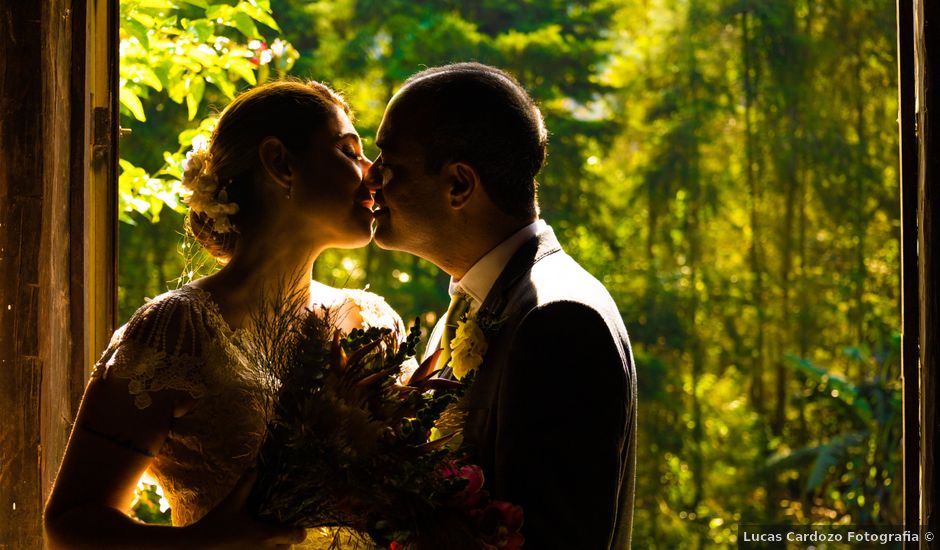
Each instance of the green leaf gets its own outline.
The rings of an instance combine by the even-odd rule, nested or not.
[[[228,74],[224,71],[217,67],[211,67],[206,72],[206,80],[218,88],[227,98],[232,99],[234,98],[236,90],[235,86],[229,79]]]
[[[188,31],[196,36],[199,42],[208,42],[211,38],[215,30],[215,25],[210,21],[206,19],[198,19],[190,22],[188,27]]]
[[[209,8],[209,3],[205,0],[181,0],[182,2],[202,8],[207,9]]]
[[[213,20],[217,19],[230,20],[234,12],[234,7],[227,5],[211,5],[206,11],[206,18]]]
[[[150,197],[149,204],[149,208],[148,212],[150,217],[150,221],[155,224],[158,223],[160,218],[159,215],[165,203],[159,196],[154,195]]]
[[[196,76],[193,77],[188,86],[188,92],[186,97],[186,101],[188,109],[188,114],[189,120],[193,120],[197,113],[200,102],[201,104],[205,89],[205,81],[202,77]]]
[[[868,437],[868,433],[863,431],[856,431],[839,435],[823,445],[819,446],[818,453],[806,483],[806,492],[812,492],[819,488],[828,476],[829,469],[840,464],[844,461],[850,447],[863,443]]]
[[[253,86],[257,84],[257,81],[255,73],[255,66],[245,59],[241,58],[231,57],[228,65],[228,69],[236,74],[251,85]]]
[[[129,110],[137,121],[145,122],[146,118],[142,104],[137,94],[126,85],[121,87],[119,94],[120,103]]]
[[[267,26],[275,30],[280,31],[280,29],[272,16],[259,6],[253,5],[249,2],[241,1],[236,7],[236,9],[249,16],[254,20]]]
[[[215,50],[205,44],[201,44],[195,48],[191,48],[186,52],[189,58],[199,63],[204,68],[213,66],[218,64],[219,60],[219,57]]]
[[[830,396],[843,401],[848,404],[859,417],[861,421],[866,423],[872,421],[872,412],[870,406],[865,400],[860,398],[857,387],[848,382],[843,378],[815,365],[810,361],[791,354],[785,354],[785,364],[795,368],[817,382],[825,385]]]
[[[814,445],[782,453],[775,454],[766,460],[765,467],[769,471],[774,473],[787,470],[800,469],[812,463],[818,455],[820,450],[820,445]]]
[[[140,79],[141,82],[149,86],[158,92],[163,90],[162,82],[153,69],[146,65],[140,65],[136,67],[137,73],[135,76]]]
[[[140,8],[150,8],[160,10],[170,10],[176,7],[172,1],[168,0],[140,0],[138,6]]]
[[[138,40],[138,41],[145,50],[150,50],[150,42],[148,34],[148,26],[143,25],[139,20],[128,18],[123,20],[122,29]]]
[[[139,25],[146,30],[154,27],[154,18],[148,14],[137,12],[130,15],[130,18],[127,23],[135,23]]]
[[[800,470],[812,463],[809,476],[805,488],[806,493],[811,493],[820,487],[828,476],[831,467],[843,464],[851,447],[864,443],[869,438],[869,431],[854,431],[838,435],[826,443],[808,446],[772,456],[765,463],[765,467],[771,474],[787,470]]]
[[[252,18],[243,12],[240,12],[233,14],[232,19],[237,29],[245,36],[250,39],[260,39],[264,38],[260,35]]]
[[[187,80],[184,76],[185,69],[178,65],[173,65],[168,74],[167,81],[171,83],[167,89],[167,93],[171,100],[179,104],[183,103],[187,90]]]

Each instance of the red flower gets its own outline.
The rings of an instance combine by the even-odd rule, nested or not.
[[[440,473],[445,478],[454,477],[467,480],[467,484],[461,492],[454,496],[454,504],[459,507],[466,508],[471,508],[475,506],[482,500],[483,496],[482,488],[484,484],[484,476],[480,467],[472,464],[468,465],[460,465],[455,462],[451,462],[443,468]]]
[[[491,501],[485,507],[471,511],[471,515],[477,522],[484,539],[487,544],[499,550],[516,550],[522,547],[524,539],[520,532],[523,522],[523,508],[504,501]]]

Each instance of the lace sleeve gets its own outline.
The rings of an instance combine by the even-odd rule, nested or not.
[[[182,390],[196,398],[204,396],[206,388],[203,371],[207,349],[212,341],[206,310],[190,297],[177,292],[170,292],[155,298],[137,310],[128,323],[115,332],[107,349],[97,363],[92,376],[104,379],[110,376],[129,379],[128,387],[137,407],[142,409],[152,404],[151,393],[163,389]]]
[[[378,327],[391,328],[396,334],[399,340],[403,340],[408,335],[405,326],[399,314],[387,303],[383,297],[374,293],[362,290],[343,289],[345,301],[354,305],[362,319],[363,328]]]
[[[343,289],[346,301],[355,305],[362,320],[363,328],[378,327],[392,328],[399,343],[403,342],[408,337],[408,331],[400,315],[387,303],[383,297],[374,293],[362,290]],[[403,381],[409,379],[411,375],[419,366],[418,361],[413,357],[405,361],[402,365],[402,372],[399,378]]]

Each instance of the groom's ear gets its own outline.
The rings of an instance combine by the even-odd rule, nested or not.
[[[464,207],[480,186],[479,176],[475,169],[470,165],[464,162],[452,162],[445,168],[450,185],[449,190],[449,201],[452,208],[459,209]]]
[[[294,170],[290,161],[290,153],[281,140],[276,137],[270,136],[263,139],[259,146],[259,155],[262,166],[269,177],[282,191],[289,194],[293,183]]]

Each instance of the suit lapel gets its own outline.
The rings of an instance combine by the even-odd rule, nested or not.
[[[498,400],[498,389],[502,373],[507,363],[508,344],[507,333],[492,341],[476,378],[466,397],[468,415],[464,426],[466,443],[472,448],[476,446],[486,470],[495,467],[492,455],[495,443],[495,427],[489,420],[499,414],[495,407]],[[503,319],[512,315],[512,309],[520,307],[520,298],[512,291],[522,284],[524,278],[539,260],[562,250],[551,228],[546,228],[520,247],[512,257],[494,284],[480,309],[493,319]]]
[[[497,318],[501,317],[508,303],[507,294],[518,279],[528,272],[536,262],[549,255],[561,251],[562,249],[551,227],[547,227],[525,243],[515,252],[497,279],[478,311],[482,311]],[[446,366],[437,376],[441,378],[453,379],[451,366]]]
[[[520,278],[530,270],[538,261],[547,256],[562,250],[561,246],[556,237],[551,227],[547,227],[521,246],[512,257],[494,284],[482,305],[480,309],[498,317],[502,314],[507,305],[507,296],[508,292]]]

